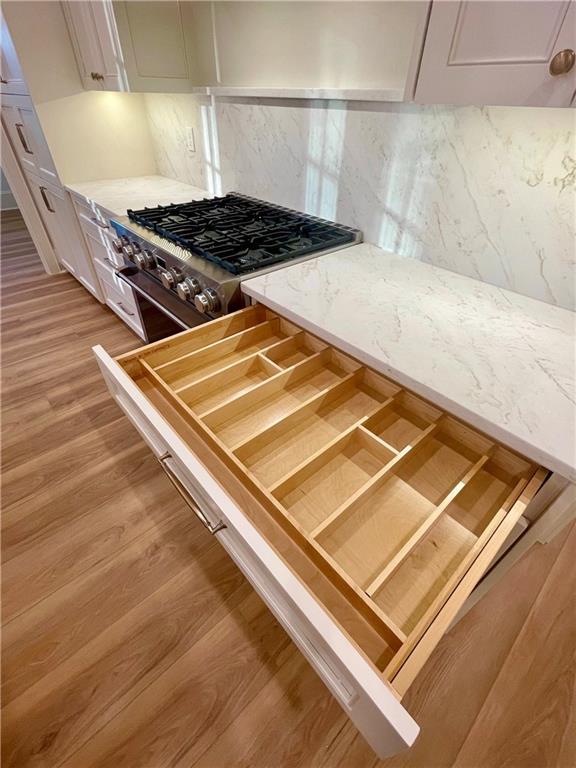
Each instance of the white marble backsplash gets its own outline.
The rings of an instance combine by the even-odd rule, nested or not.
[[[213,109],[206,100],[191,96],[161,96],[146,96],[159,172],[215,192],[236,190],[360,228],[366,240],[405,257],[416,258],[566,308],[575,309],[575,213],[576,173],[575,112],[570,109],[439,107],[394,104],[218,99]],[[195,158],[187,157],[183,148],[183,127],[195,119],[200,139]]]
[[[205,189],[205,164],[200,112],[200,99],[186,94],[145,94],[144,99],[158,173],[173,179]],[[195,143],[195,151],[191,152],[187,147],[186,127],[193,127]]]

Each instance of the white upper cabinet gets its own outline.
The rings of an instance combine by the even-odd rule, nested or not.
[[[215,94],[395,101],[414,100],[418,103],[541,106],[570,106],[576,91],[576,0],[461,0],[354,2],[307,2],[260,0],[253,2],[197,2],[190,0],[62,2],[85,89],[149,92],[189,92],[199,88]]]
[[[425,41],[415,96],[416,102],[491,105],[570,106],[576,89],[576,67],[574,63],[576,44],[576,3],[563,0],[476,0],[466,1],[446,0],[438,2],[433,3]]]
[[[100,90],[114,90],[119,91],[128,90],[118,42],[114,17],[111,3],[98,0],[80,2],[63,2],[62,5],[68,26],[78,65],[80,76],[85,89]]]
[[[27,94],[28,90],[8,28],[2,15],[0,13],[0,33],[1,37],[0,56],[0,92],[3,94]]]
[[[221,86],[226,87],[252,87],[264,89],[313,89],[353,91],[361,90],[381,92],[383,98],[402,99],[417,25],[425,4],[416,2],[218,2],[214,4],[217,45]]]
[[[111,2],[107,0],[94,0],[90,2],[67,2],[63,5],[83,84],[86,89],[109,90],[125,90],[145,92],[185,92],[196,86],[205,86],[213,82],[215,77],[215,65],[212,29],[212,11],[210,3],[164,1],[154,2],[131,0],[127,2]]]

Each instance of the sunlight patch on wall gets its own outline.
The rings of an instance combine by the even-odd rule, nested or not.
[[[208,189],[211,196],[222,194],[222,182],[218,133],[214,102],[211,104],[202,104],[200,108],[201,112],[202,135],[205,163],[205,176]]]
[[[337,214],[339,179],[342,162],[346,124],[346,111],[342,109],[312,108],[309,115],[308,146],[306,165],[305,209],[308,213],[329,219],[335,219]]]

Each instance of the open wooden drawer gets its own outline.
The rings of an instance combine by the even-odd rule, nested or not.
[[[401,698],[545,480],[548,473],[261,306],[254,306],[112,360],[100,346],[94,350],[111,392],[154,451],[173,482],[210,531],[217,536],[293,638],[381,758],[413,743],[419,729],[401,705]]]

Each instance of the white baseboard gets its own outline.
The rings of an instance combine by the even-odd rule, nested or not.
[[[0,194],[0,210],[9,210],[19,208],[15,199],[10,190],[2,190]]]

